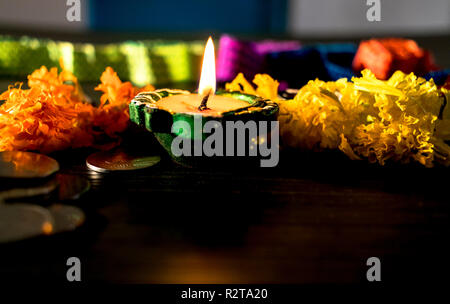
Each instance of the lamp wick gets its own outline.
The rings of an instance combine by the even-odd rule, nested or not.
[[[199,111],[203,111],[209,109],[207,106],[207,102],[212,92],[212,89],[208,89],[205,95],[204,93],[202,99],[200,106],[198,108]]]

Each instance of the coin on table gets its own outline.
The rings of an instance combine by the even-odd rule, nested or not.
[[[58,187],[59,183],[57,179],[52,179],[43,184],[30,187],[18,187],[4,190],[0,190],[0,201],[12,200],[25,199],[25,198],[43,196],[50,195]]]
[[[22,240],[41,235],[51,234],[53,231],[54,223],[53,218],[49,210],[43,207],[36,205],[20,203],[13,204],[0,204],[0,243],[4,243]]]
[[[120,171],[124,171],[141,169],[151,167],[159,163],[161,158],[158,156],[153,156],[137,154],[123,151],[124,150],[118,150],[99,152],[95,153],[89,156],[86,161],[87,166],[92,170],[99,172]]]
[[[59,170],[59,165],[57,161],[45,155],[31,152],[13,151],[0,152],[0,178],[46,178]]]
[[[58,204],[54,204],[48,208],[54,220],[54,226],[53,233],[65,232],[74,230],[83,224],[85,220],[85,215],[83,211],[79,208],[75,206]]]

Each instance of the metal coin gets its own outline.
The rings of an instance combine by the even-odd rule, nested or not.
[[[23,188],[14,188],[0,191],[0,201],[3,201],[15,199],[23,199],[29,197],[43,196],[48,195],[54,191],[58,187],[59,183],[56,179],[52,179],[44,184],[38,186]]]
[[[113,150],[115,151],[98,152],[91,155],[87,158],[86,163],[88,167],[92,170],[99,172],[120,171],[124,171],[141,169],[151,167],[159,163],[161,158],[158,156],[147,156],[137,155],[120,150]]]
[[[0,204],[0,243],[4,243],[17,241],[45,234],[51,234],[53,231],[54,223],[53,218],[48,209],[35,205],[18,203],[16,204]]]
[[[0,178],[46,178],[59,170],[59,165],[57,161],[45,155],[30,152],[14,151],[5,151],[0,153]]]
[[[57,204],[50,207],[49,206],[49,210],[54,220],[54,226],[53,233],[65,232],[74,230],[83,224],[85,220],[85,215],[83,211],[79,208],[74,206]]]
[[[58,174],[57,179],[59,183],[59,200],[75,200],[79,198],[83,194],[87,192],[90,188],[90,182],[86,178],[76,175],[62,174]]]

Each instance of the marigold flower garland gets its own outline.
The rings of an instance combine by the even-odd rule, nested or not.
[[[386,81],[377,79],[369,70],[364,70],[361,77],[353,77],[351,82],[344,78],[334,82],[326,82],[316,79],[301,88],[292,100],[283,100],[277,96],[278,82],[265,74],[257,74],[254,79],[255,89],[240,73],[232,83],[226,84],[226,89],[259,95],[280,102],[280,132],[284,146],[310,150],[339,149],[352,159],[366,158],[371,162],[383,164],[389,160],[406,163],[414,160],[430,168],[435,160],[450,165],[450,148],[446,143],[450,138],[450,107],[443,103],[450,98],[448,83],[441,88],[437,87],[432,80],[428,81],[413,74],[407,74],[397,71]],[[108,67],[100,78],[101,82],[95,89],[103,92],[99,107],[94,107],[88,102],[75,76],[63,67],[60,73],[54,68],[48,69],[43,66],[28,76],[28,89],[22,89],[22,84],[11,86],[0,97],[0,151],[11,150],[29,150],[47,153],[68,148],[95,146],[101,137],[117,138],[118,133],[124,131],[129,124],[128,104],[138,92],[155,89],[151,85],[138,89],[129,82],[122,82],[112,68]]]
[[[344,78],[334,82],[326,82],[316,79],[301,88],[292,100],[284,100],[277,97],[278,82],[267,75],[255,75],[256,90],[240,73],[231,83],[226,84],[226,89],[254,94],[277,100],[280,106],[280,133],[284,146],[310,150],[339,149],[352,159],[366,158],[371,162],[377,162],[383,165],[389,160],[405,163],[415,160],[428,167],[433,166],[433,159],[446,165],[450,164],[450,147],[444,142],[450,139],[449,107],[446,107],[440,121],[438,117],[442,110],[446,95],[449,99],[449,91],[444,87],[439,89],[432,80],[428,81],[413,74],[405,74],[397,70],[387,81],[378,80],[369,70],[364,70],[361,77],[353,77],[351,82]]]
[[[23,89],[21,84],[9,87],[0,97],[2,103],[0,107],[0,151],[13,150],[20,150],[37,151],[45,153],[71,148],[94,146],[99,137],[106,135],[112,138],[117,138],[117,133],[124,131],[128,124],[128,104],[135,95],[142,90],[153,90],[152,85],[141,89],[133,87],[129,82],[122,83],[115,72],[108,66],[101,78],[101,83],[96,89],[103,92],[100,107],[96,108],[88,102],[75,76],[62,65],[62,70],[59,74],[57,68],[48,69],[44,66],[27,76],[29,89]]]

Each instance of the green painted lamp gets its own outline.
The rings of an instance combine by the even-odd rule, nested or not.
[[[219,143],[215,143],[215,151],[219,152],[213,155],[206,155],[202,149],[212,132],[205,127],[209,124],[215,129],[220,128],[223,141],[220,144],[222,151],[230,151],[226,145],[230,145],[229,141],[224,139],[232,132],[227,127],[238,122],[240,126],[246,126],[250,124],[261,126],[261,122],[266,122],[267,129],[260,128],[256,138],[251,138],[252,134],[247,134],[247,142],[259,142],[262,137],[265,141],[270,139],[271,127],[271,122],[276,121],[279,108],[277,103],[257,96],[235,92],[221,91],[215,92],[215,64],[213,43],[210,37],[206,45],[198,94],[193,94],[188,91],[173,89],[162,89],[150,92],[142,92],[133,99],[129,107],[131,121],[151,131],[175,162],[187,166],[208,165],[212,162],[228,163],[231,158],[235,164],[236,159],[220,152],[218,148]],[[178,142],[182,142],[183,151],[188,153],[179,153],[178,147]],[[237,137],[233,139],[233,149],[235,148]],[[236,131],[245,133],[245,128]],[[249,160],[240,156],[240,160]],[[197,152],[196,147],[200,147]]]

